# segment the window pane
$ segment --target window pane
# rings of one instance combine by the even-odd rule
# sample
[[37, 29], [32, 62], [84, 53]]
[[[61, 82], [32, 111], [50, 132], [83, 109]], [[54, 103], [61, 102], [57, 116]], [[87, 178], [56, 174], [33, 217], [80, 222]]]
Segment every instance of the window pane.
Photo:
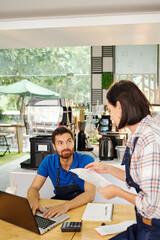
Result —
[[[75, 103], [84, 102], [90, 103], [91, 73], [91, 51], [90, 47], [70, 47], [50, 48], [46, 48], [18, 49], [12, 49], [0, 50], [0, 86], [7, 85], [20, 80], [26, 79], [34, 83], [59, 93], [61, 98], [71, 98]], [[10, 103], [9, 109], [16, 109], [15, 103], [13, 103], [13, 96], [8, 95], [7, 98]]]
[[134, 82], [144, 93], [148, 99], [152, 104], [155, 103], [159, 103], [159, 99], [157, 79], [157, 58], [158, 60], [157, 53], [157, 45], [135, 45], [133, 46], [116, 46], [116, 50], [115, 57], [116, 57], [115, 64], [116, 65], [115, 70], [115, 79], [118, 80], [130, 80]]

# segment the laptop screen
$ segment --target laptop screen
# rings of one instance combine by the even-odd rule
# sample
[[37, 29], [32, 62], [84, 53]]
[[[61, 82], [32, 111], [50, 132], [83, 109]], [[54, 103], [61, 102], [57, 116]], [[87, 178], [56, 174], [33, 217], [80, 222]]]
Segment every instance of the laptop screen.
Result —
[[8, 222], [24, 228], [34, 232], [39, 233], [39, 229], [38, 228], [27, 199], [20, 197], [15, 195], [9, 194], [5, 192], [0, 191], [0, 219], [4, 220]]

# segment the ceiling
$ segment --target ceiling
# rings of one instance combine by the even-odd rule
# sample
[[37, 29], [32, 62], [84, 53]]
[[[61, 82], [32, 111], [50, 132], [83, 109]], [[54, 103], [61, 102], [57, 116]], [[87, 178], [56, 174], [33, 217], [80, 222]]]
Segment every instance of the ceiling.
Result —
[[160, 44], [160, 0], [134, 0], [133, 2], [129, 0], [75, 0], [27, 0], [0, 0], [0, 49], [11, 48], [51, 47], [64, 46], [87, 46], [110, 45], [152, 44]]

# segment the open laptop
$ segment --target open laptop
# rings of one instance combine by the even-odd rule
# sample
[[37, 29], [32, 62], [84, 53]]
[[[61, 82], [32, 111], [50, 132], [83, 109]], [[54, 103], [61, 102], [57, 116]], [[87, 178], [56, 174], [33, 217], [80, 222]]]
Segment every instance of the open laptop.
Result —
[[8, 222], [24, 228], [38, 234], [42, 234], [46, 232], [62, 222], [69, 218], [69, 214], [63, 214], [56, 218], [47, 219], [42, 216], [44, 215], [38, 212], [37, 212], [35, 216], [33, 214], [28, 201], [27, 199], [22, 197], [11, 194], [1, 191], [0, 192], [0, 219], [4, 220]]

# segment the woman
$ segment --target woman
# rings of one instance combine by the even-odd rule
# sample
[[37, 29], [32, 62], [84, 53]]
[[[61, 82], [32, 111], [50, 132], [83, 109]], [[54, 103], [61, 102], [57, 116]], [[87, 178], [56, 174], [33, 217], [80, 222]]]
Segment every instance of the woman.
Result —
[[84, 168], [92, 169], [99, 173], [107, 173], [127, 182], [128, 187], [134, 187], [138, 191], [136, 195], [128, 192], [115, 185], [110, 185], [106, 187], [97, 189], [105, 199], [111, 199], [115, 197], [119, 197], [124, 199], [135, 205], [135, 208], [137, 220], [137, 224], [130, 227], [124, 232], [119, 234], [111, 239], [119, 239], [156, 240], [160, 239], [160, 128], [154, 124], [151, 115], [151, 106], [150, 104], [144, 95], [134, 83], [129, 81], [121, 81], [115, 83], [109, 90], [107, 94], [107, 105], [111, 118], [115, 123], [118, 129], [126, 127], [131, 131], [131, 135], [128, 140], [127, 145], [122, 164], [125, 164], [125, 171], [107, 164], [95, 162], [88, 165]]

